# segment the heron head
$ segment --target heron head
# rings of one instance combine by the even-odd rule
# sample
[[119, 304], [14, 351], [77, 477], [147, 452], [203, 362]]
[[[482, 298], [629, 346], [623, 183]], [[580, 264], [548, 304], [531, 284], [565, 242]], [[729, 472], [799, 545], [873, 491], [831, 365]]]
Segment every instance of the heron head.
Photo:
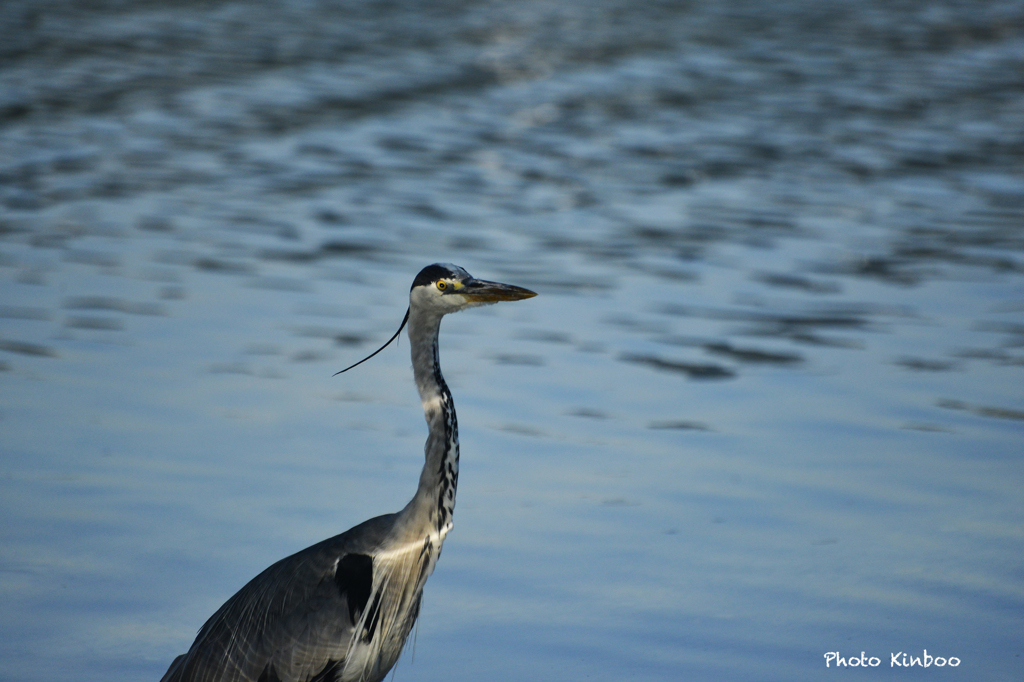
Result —
[[445, 314], [471, 307], [506, 301], [520, 300], [537, 296], [535, 292], [521, 287], [473, 278], [466, 270], [453, 264], [435, 263], [422, 269], [414, 279], [410, 292], [410, 306], [397, 332], [379, 349], [362, 360], [336, 373], [341, 374], [373, 357], [397, 338], [408, 321], [412, 312], [434, 316], [438, 320]]
[[464, 268], [451, 264], [438, 263], [423, 268], [413, 282], [410, 293], [410, 306], [428, 309], [441, 314], [458, 311], [465, 308], [505, 301], [512, 301], [534, 297], [537, 293], [521, 287], [478, 279], [471, 276]]

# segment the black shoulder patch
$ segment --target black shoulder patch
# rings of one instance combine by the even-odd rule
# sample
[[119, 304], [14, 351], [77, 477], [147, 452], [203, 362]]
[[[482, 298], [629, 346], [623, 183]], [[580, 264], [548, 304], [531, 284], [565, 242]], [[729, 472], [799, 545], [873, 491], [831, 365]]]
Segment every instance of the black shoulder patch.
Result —
[[451, 269], [441, 264], [436, 263], [426, 267], [421, 270], [413, 281], [411, 289], [423, 285], [427, 285], [439, 279], [449, 277], [458, 276]]
[[355, 624], [365, 608], [371, 593], [373, 578], [373, 558], [364, 554], [346, 554], [339, 560], [334, 579], [339, 591], [346, 596], [351, 620]]

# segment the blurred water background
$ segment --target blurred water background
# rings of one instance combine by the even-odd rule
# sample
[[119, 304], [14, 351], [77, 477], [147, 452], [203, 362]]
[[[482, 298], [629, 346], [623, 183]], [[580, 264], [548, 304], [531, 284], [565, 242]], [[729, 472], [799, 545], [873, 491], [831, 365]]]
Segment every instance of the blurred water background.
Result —
[[420, 622], [394, 680], [821, 680], [827, 651], [881, 658], [872, 680], [892, 677], [891, 652], [960, 658], [959, 668], [918, 670], [915, 679], [1024, 680], [1024, 5], [1018, 2], [633, 2], [105, 1], [5, 0], [0, 11], [0, 680], [156, 680], [223, 600], [271, 562], [409, 500], [416, 484], [425, 432], [404, 341], [352, 373], [330, 376], [384, 342], [401, 321], [412, 276], [431, 261], [457, 262], [478, 276], [534, 288], [539, 298], [455, 315], [442, 326], [442, 361], [459, 409], [464, 459], [455, 528], [426, 591]]

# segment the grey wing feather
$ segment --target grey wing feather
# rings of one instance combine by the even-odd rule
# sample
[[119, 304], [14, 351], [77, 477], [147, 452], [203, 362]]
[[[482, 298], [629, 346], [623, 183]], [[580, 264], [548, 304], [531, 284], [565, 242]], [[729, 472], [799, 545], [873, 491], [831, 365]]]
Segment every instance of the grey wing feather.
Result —
[[[352, 632], [369, 595], [372, 567], [371, 556], [390, 526], [394, 515], [384, 515], [365, 522], [342, 534], [321, 542], [273, 564], [253, 579], [233, 596], [203, 625], [189, 651], [174, 660], [161, 682], [295, 682], [315, 679], [333, 680], [342, 667]], [[352, 556], [362, 556], [363, 562], [344, 561]]]

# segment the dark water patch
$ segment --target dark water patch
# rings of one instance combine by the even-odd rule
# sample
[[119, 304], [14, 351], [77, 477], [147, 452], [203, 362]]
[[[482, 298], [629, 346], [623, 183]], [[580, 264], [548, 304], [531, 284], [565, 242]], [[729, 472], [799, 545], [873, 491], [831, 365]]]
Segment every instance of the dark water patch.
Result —
[[331, 340], [336, 345], [344, 347], [356, 347], [364, 345], [372, 339], [368, 336], [360, 333], [338, 331], [337, 327], [309, 325], [291, 327], [292, 334], [302, 338], [310, 338]]
[[951, 399], [942, 399], [937, 402], [938, 406], [946, 409], [966, 411], [979, 416], [1001, 419], [1020, 421], [1024, 421], [1024, 411], [1011, 408], [1007, 408], [994, 406], [976, 405], [972, 405], [959, 400]]
[[333, 209], [321, 209], [315, 213], [315, 219], [321, 224], [333, 227], [342, 227], [351, 223], [351, 219], [344, 214]]
[[44, 285], [47, 283], [46, 276], [46, 270], [39, 268], [32, 268], [21, 271], [16, 277], [15, 281], [21, 284], [36, 285]]
[[672, 245], [679, 240], [685, 237], [675, 230], [645, 226], [640, 226], [628, 229], [628, 235], [632, 240], [650, 245], [662, 247]]
[[[640, 227], [632, 229], [626, 235], [627, 244], [637, 243], [650, 248], [656, 248], [664, 254], [664, 249], [671, 249], [671, 253], [683, 261], [695, 261], [704, 259], [709, 245], [730, 241], [732, 234], [726, 226], [715, 223], [704, 223], [687, 221], [686, 225], [672, 230], [650, 227]], [[621, 253], [621, 246], [616, 250]]]
[[427, 201], [417, 201], [405, 205], [404, 209], [414, 215], [432, 220], [440, 221], [449, 220], [448, 214]]
[[[1015, 208], [994, 206], [966, 210], [959, 219], [951, 222], [950, 226], [942, 234], [942, 238], [954, 244], [977, 246], [1004, 247], [1019, 251], [1024, 250], [1024, 236], [1019, 229], [1024, 211], [1024, 205]], [[1019, 187], [1024, 193], [1024, 184]]]
[[[303, 325], [291, 327], [291, 330], [294, 335], [304, 338], [337, 339], [341, 335], [335, 327], [315, 325]], [[357, 345], [366, 341], [365, 337], [345, 334], [346, 338], [353, 343], [342, 345]]]
[[[272, 192], [295, 197], [315, 197], [320, 190], [334, 188], [350, 180], [350, 174], [342, 170], [290, 171], [282, 171], [267, 178], [267, 189]], [[298, 239], [297, 232], [294, 238]]]
[[515, 338], [523, 340], [534, 341], [545, 343], [562, 344], [569, 344], [573, 343], [572, 336], [567, 333], [555, 331], [532, 329], [527, 329], [521, 331], [516, 334]]
[[609, 414], [602, 410], [593, 408], [581, 407], [568, 410], [564, 413], [565, 415], [590, 419], [605, 420], [610, 418]]
[[754, 279], [772, 287], [800, 290], [816, 294], [831, 294], [840, 293], [842, 289], [838, 284], [831, 282], [824, 282], [797, 275], [782, 273], [758, 273], [753, 275]]
[[763, 329], [746, 332], [755, 336], [778, 336], [802, 345], [855, 350], [861, 350], [866, 348], [866, 343], [857, 339], [841, 338], [833, 336], [826, 336], [811, 332], [770, 330]]
[[750, 310], [713, 308], [675, 304], [665, 304], [658, 307], [659, 312], [669, 315], [687, 317], [695, 317], [728, 321], [759, 322], [797, 328], [862, 329], [870, 326], [869, 315], [891, 313], [892, 311], [881, 306], [851, 306], [826, 308], [803, 314], [774, 313]]
[[903, 357], [896, 360], [895, 364], [912, 371], [923, 372], [945, 372], [960, 369], [959, 363], [952, 361], [941, 360], [913, 357]]
[[224, 223], [225, 227], [233, 231], [237, 231], [252, 235], [278, 238], [285, 241], [298, 241], [301, 236], [297, 228], [289, 222], [246, 215], [235, 217]]
[[255, 271], [255, 267], [251, 264], [236, 260], [228, 260], [223, 258], [207, 256], [195, 258], [192, 264], [197, 270], [219, 274], [238, 275], [251, 274]]
[[974, 329], [978, 331], [1002, 334], [1010, 337], [1005, 343], [1006, 347], [1015, 346], [1019, 346], [1024, 344], [1024, 323], [996, 321], [982, 321], [974, 324]]
[[87, 330], [116, 331], [120, 331], [125, 329], [125, 325], [121, 320], [110, 318], [91, 316], [74, 316], [66, 319], [64, 323], [65, 327]]
[[621, 497], [616, 497], [614, 498], [608, 498], [602, 499], [600, 503], [602, 506], [613, 507], [632, 507], [641, 506], [641, 502], [636, 501]]
[[543, 357], [538, 355], [524, 354], [498, 354], [493, 357], [496, 364], [503, 365], [534, 366], [543, 366], [545, 363]]
[[773, 352], [755, 349], [743, 349], [737, 348], [726, 342], [704, 343], [703, 348], [710, 353], [725, 356], [740, 362], [756, 364], [771, 364], [788, 365], [801, 363], [805, 360], [801, 355], [793, 353], [787, 353]]
[[194, 251], [183, 249], [158, 249], [153, 252], [151, 257], [154, 262], [159, 263], [164, 266], [170, 266], [166, 269], [173, 270], [176, 266], [180, 267], [183, 266], [192, 267], [201, 256]]
[[900, 243], [910, 246], [914, 244], [923, 244], [939, 250], [943, 247], [953, 248], [972, 247], [1004, 250], [1005, 251], [1024, 251], [1024, 238], [1019, 229], [1024, 211], [973, 210], [965, 212], [961, 215], [942, 218], [934, 220], [935, 226], [921, 226], [911, 228], [905, 231]]
[[941, 248], [930, 245], [914, 244], [898, 245], [894, 251], [895, 259], [904, 262], [925, 262], [930, 261], [963, 266], [984, 268], [996, 271], [1017, 272], [1024, 271], [1019, 261], [1009, 256], [971, 253], [949, 247]]
[[315, 249], [311, 250], [271, 249], [261, 251], [260, 257], [267, 260], [285, 261], [295, 263], [310, 263], [326, 259], [346, 258], [360, 256], [364, 257], [382, 250], [381, 245], [366, 243], [334, 240], [325, 242]]
[[22, 183], [23, 185], [32, 184], [35, 179], [42, 175], [52, 175], [62, 173], [78, 173], [90, 170], [101, 160], [97, 148], [79, 147], [77, 148], [51, 148], [47, 151], [37, 153], [27, 160], [7, 166], [0, 167], [0, 178], [12, 182]]
[[332, 258], [339, 257], [360, 256], [377, 252], [381, 250], [381, 245], [373, 243], [364, 243], [344, 241], [326, 241], [319, 248], [319, 252], [323, 257]]
[[[912, 286], [931, 279], [948, 279], [954, 268], [980, 268], [999, 273], [1018, 273], [1024, 271], [1024, 260], [1014, 254], [1024, 251], [1024, 243], [1018, 227], [1024, 219], [1024, 212], [998, 214], [998, 219], [987, 222], [976, 213], [966, 212], [962, 215], [944, 216], [928, 222], [933, 224], [908, 226], [897, 233], [885, 251], [838, 263], [825, 263], [815, 266], [815, 270], [823, 274], [840, 274], [871, 278], [902, 286]], [[926, 215], [931, 210], [927, 207], [920, 207], [917, 213]], [[917, 215], [913, 219], [920, 222], [921, 216]]]
[[363, 403], [367, 404], [375, 402], [376, 398], [370, 395], [348, 391], [340, 394], [335, 395], [333, 399], [342, 402], [346, 402]]
[[715, 243], [723, 241], [746, 241], [752, 238], [764, 244], [771, 244], [771, 238], [801, 236], [805, 231], [798, 227], [793, 217], [784, 212], [773, 211], [769, 206], [747, 207], [735, 207], [718, 204], [702, 203], [692, 207], [690, 218], [693, 224], [688, 224], [683, 233], [687, 242], [702, 244]]
[[[124, 163], [125, 167], [129, 169], [156, 174], [162, 172], [165, 167], [175, 161], [172, 152], [167, 146], [158, 144], [129, 150], [119, 156]], [[194, 181], [198, 181], [203, 177], [212, 179], [209, 174], [195, 173]], [[189, 183], [188, 178], [180, 178], [185, 185]]]
[[137, 229], [144, 232], [163, 233], [170, 233], [174, 231], [174, 223], [170, 218], [163, 216], [156, 216], [149, 215], [142, 216], [137, 219], [135, 224]]
[[800, 314], [774, 313], [756, 310], [709, 308], [676, 304], [668, 304], [658, 307], [659, 311], [669, 315], [704, 318], [748, 323], [748, 327], [739, 331], [745, 335], [788, 339], [797, 343], [842, 348], [863, 348], [863, 342], [855, 339], [845, 339], [822, 335], [821, 330], [871, 331], [878, 325], [874, 318], [895, 316], [904, 317], [911, 315], [908, 311], [884, 306], [862, 305], [835, 306]]
[[39, 344], [5, 339], [0, 339], [0, 350], [23, 355], [55, 358], [59, 357], [58, 353], [51, 348]]
[[333, 355], [320, 351], [308, 350], [293, 353], [289, 359], [293, 362], [320, 362], [333, 359]]
[[323, 253], [319, 251], [298, 250], [288, 249], [265, 249], [260, 252], [260, 258], [269, 261], [282, 261], [299, 264], [311, 263], [318, 260], [323, 257]]
[[403, 135], [387, 135], [378, 139], [377, 144], [381, 147], [390, 151], [403, 152], [413, 152], [420, 153], [429, 151], [429, 146], [423, 138], [417, 136]]
[[660, 183], [670, 188], [677, 188], [688, 187], [694, 184], [698, 179], [696, 172], [678, 171], [674, 171], [663, 174], [660, 179]]
[[498, 430], [508, 433], [536, 438], [545, 438], [547, 434], [542, 430], [526, 424], [519, 424], [510, 423], [497, 426]]
[[341, 154], [335, 147], [322, 143], [311, 143], [307, 142], [298, 144], [295, 149], [295, 153], [300, 156], [306, 156], [334, 161], [341, 158]]
[[738, 348], [727, 341], [708, 341], [699, 338], [683, 336], [668, 336], [659, 339], [660, 342], [671, 345], [687, 347], [698, 347], [711, 354], [722, 356], [747, 364], [768, 364], [789, 365], [802, 363], [806, 360], [802, 355], [794, 353], [773, 351], [751, 348]]
[[539, 238], [541, 249], [553, 252], [573, 252], [583, 254], [595, 259], [606, 260], [623, 260], [631, 254], [634, 248], [633, 243], [628, 238], [619, 243], [611, 243], [598, 239], [583, 238], [576, 235], [564, 235], [558, 236], [544, 235]]
[[282, 277], [259, 276], [248, 282], [247, 286], [252, 288], [278, 291], [306, 293], [312, 291], [311, 285], [304, 280], [294, 278]]
[[724, 366], [711, 364], [693, 363], [666, 360], [655, 356], [631, 354], [622, 354], [619, 359], [628, 362], [647, 365], [659, 370], [686, 374], [690, 379], [705, 380], [715, 380], [736, 378], [736, 372]]
[[649, 271], [655, 276], [661, 279], [676, 283], [695, 283], [701, 280], [700, 274], [696, 271], [671, 268], [653, 267]]
[[42, 201], [37, 193], [22, 188], [14, 187], [5, 187], [0, 195], [0, 202], [8, 209], [14, 211], [35, 211], [40, 209], [44, 206]]
[[648, 429], [661, 430], [669, 430], [700, 431], [711, 432], [715, 430], [703, 422], [686, 420], [664, 420], [662, 421], [653, 421], [648, 424]]
[[608, 324], [633, 332], [653, 334], [664, 334], [668, 331], [668, 327], [664, 322], [638, 319], [634, 316], [626, 314], [619, 314], [605, 317], [601, 322]]
[[64, 309], [81, 310], [104, 310], [136, 315], [159, 316], [167, 316], [166, 308], [157, 303], [126, 301], [118, 298], [93, 296], [75, 297], [66, 299], [63, 305]]
[[348, 333], [336, 333], [332, 337], [336, 345], [347, 347], [355, 347], [363, 345], [369, 341], [369, 337], [360, 334]]
[[970, 360], [986, 360], [998, 362], [1008, 362], [1012, 360], [1012, 356], [1004, 350], [1000, 349], [976, 348], [968, 348], [955, 351], [952, 355], [955, 357]]
[[471, 252], [475, 251], [484, 252], [494, 251], [490, 240], [474, 236], [461, 235], [450, 237], [447, 241], [448, 249], [453, 252]]
[[926, 433], [954, 433], [953, 429], [947, 426], [940, 424], [925, 422], [908, 422], [899, 427], [905, 430], [916, 431]]
[[30, 232], [29, 241], [30, 245], [37, 248], [66, 248], [69, 241], [85, 235], [85, 231], [81, 227], [72, 225], [60, 225], [49, 229], [38, 227], [29, 231]]
[[83, 264], [101, 267], [111, 268], [119, 266], [121, 262], [119, 257], [115, 254], [105, 252], [93, 251], [78, 249], [70, 249], [65, 252], [61, 258], [67, 262]]
[[0, 318], [27, 320], [31, 320], [46, 321], [51, 319], [50, 313], [44, 309], [26, 306], [0, 306]]
[[823, 334], [822, 330], [848, 329], [869, 330], [869, 325], [866, 321], [862, 324], [848, 323], [842, 319], [826, 318], [782, 316], [776, 319], [763, 319], [739, 332], [745, 335], [758, 337], [783, 338], [805, 345], [856, 349], [864, 347], [864, 342], [858, 339], [838, 337], [833, 334]]
[[930, 275], [934, 275], [936, 270], [922, 271], [920, 264], [908, 259], [884, 255], [867, 256], [840, 264], [831, 264], [821, 267], [821, 273], [843, 274], [880, 280], [887, 283], [908, 286], [916, 285]]

